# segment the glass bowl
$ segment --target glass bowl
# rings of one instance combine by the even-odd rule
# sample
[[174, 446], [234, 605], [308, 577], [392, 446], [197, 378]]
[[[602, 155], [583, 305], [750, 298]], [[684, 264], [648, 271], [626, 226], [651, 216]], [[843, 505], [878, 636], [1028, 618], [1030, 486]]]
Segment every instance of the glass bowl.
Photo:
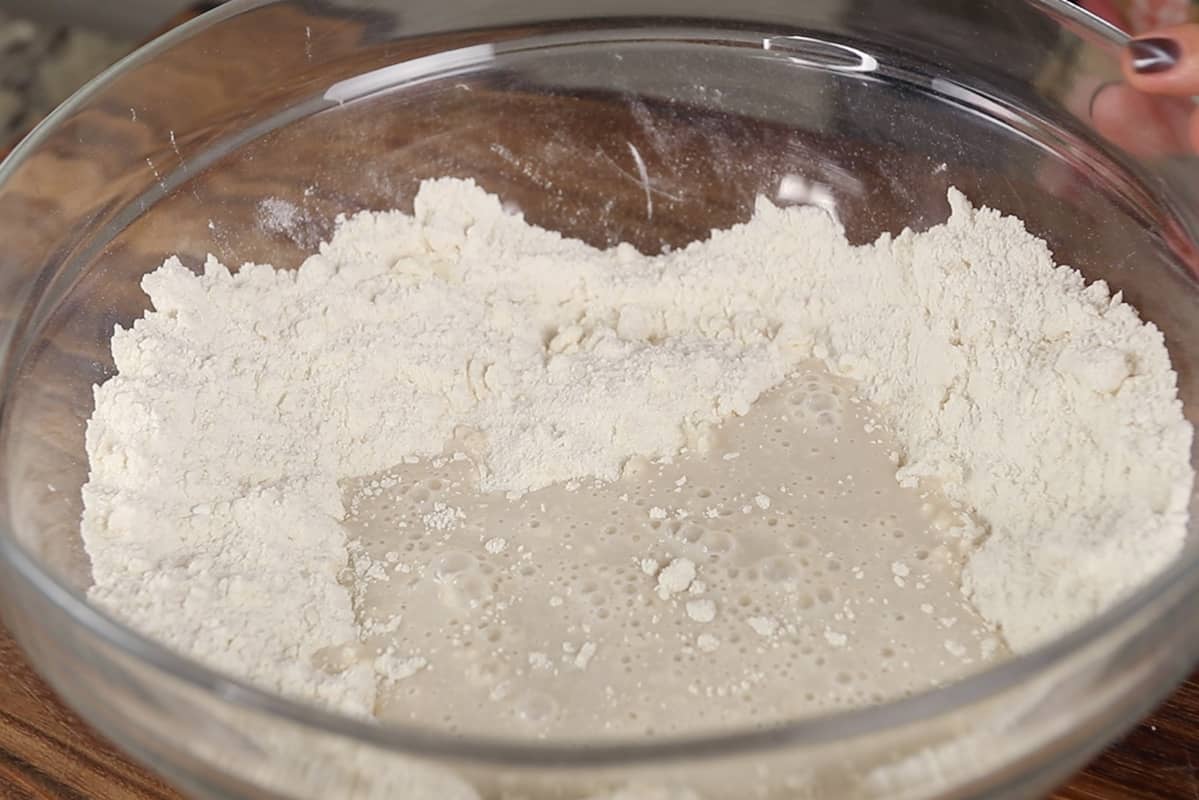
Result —
[[746, 1], [598, 0], [582, 11], [547, 1], [245, 0], [231, 3], [145, 48], [95, 81], [34, 132], [0, 169], [0, 273], [5, 301], [0, 436], [0, 599], [5, 621], [42, 674], [99, 730], [194, 796], [208, 798], [705, 798], [1027, 798], [1052, 787], [1155, 704], [1196, 661], [1199, 596], [1195, 527], [1185, 553], [1169, 571], [1086, 626], [1031, 652], [944, 688], [879, 706], [716, 735], [633, 741], [538, 741], [451, 736], [433, 726], [366, 723], [276, 697], [169, 652], [88, 603], [89, 565], [77, 531], [87, 464], [82, 439], [95, 385], [113, 373], [107, 340], [148, 309], [138, 280], [172, 253], [198, 265], [206, 255], [294, 267], [328, 233], [336, 213], [409, 206], [421, 178], [469, 176], [538, 223], [600, 246], [627, 241], [647, 252], [676, 247], [747, 218], [758, 194], [782, 203], [817, 203], [835, 212], [855, 242], [943, 221], [947, 186], [1024, 220], [1067, 263], [1111, 284], [1166, 333], [1189, 418], [1199, 409], [1199, 309], [1192, 165], [1183, 160], [1136, 158], [1106, 142], [1090, 123], [1090, 101], [1097, 88], [1118, 76], [1119, 33], [1062, 1], [946, 3], [929, 0]]

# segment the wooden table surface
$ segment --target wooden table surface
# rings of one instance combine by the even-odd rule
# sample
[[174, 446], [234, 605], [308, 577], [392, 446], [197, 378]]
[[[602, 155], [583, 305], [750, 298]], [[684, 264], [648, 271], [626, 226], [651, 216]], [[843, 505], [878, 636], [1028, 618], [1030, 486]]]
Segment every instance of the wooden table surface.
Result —
[[[116, 748], [99, 737], [58, 700], [54, 692], [32, 672], [7, 632], [0, 626], [0, 800], [177, 800], [180, 796], [153, 775], [129, 761]], [[1195, 674], [1155, 713], [1052, 796], [1052, 800], [1199, 800], [1199, 673]]]

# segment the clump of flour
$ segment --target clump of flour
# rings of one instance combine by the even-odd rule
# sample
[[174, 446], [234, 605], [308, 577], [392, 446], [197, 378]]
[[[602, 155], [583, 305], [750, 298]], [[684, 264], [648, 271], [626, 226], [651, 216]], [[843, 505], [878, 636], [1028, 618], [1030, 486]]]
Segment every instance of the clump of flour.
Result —
[[[1182, 547], [1191, 480], [1189, 425], [1184, 421], [1162, 336], [1101, 282], [1086, 286], [1077, 271], [1054, 266], [1049, 251], [1016, 220], [972, 207], [954, 190], [947, 224], [855, 248], [823, 212], [758, 203], [753, 220], [671, 254], [649, 258], [624, 245], [603, 252], [527, 224], [470, 182], [442, 179], [423, 185], [413, 213], [365, 213], [340, 221], [336, 235], [295, 272], [248, 264], [234, 274], [211, 258], [200, 276], [173, 259], [143, 280], [155, 310], [112, 339], [117, 375], [98, 388], [86, 440], [91, 465], [81, 530], [94, 567], [93, 599], [165, 643], [266, 687], [362, 714], [370, 713], [379, 674], [369, 658], [342, 670], [321, 669], [321, 655], [356, 647], [363, 636], [341, 576], [350, 563], [340, 482], [438, 453], [457, 440], [478, 466], [480, 488], [520, 494], [582, 478], [616, 479], [632, 458], [670, 457], [752, 403], [808, 359], [820, 358], [883, 410], [902, 445], [897, 479], [936, 485], [952, 500], [975, 510], [983, 528], [960, 532], [973, 543], [963, 588], [1015, 649], [1026, 649], [1099, 611], [1163, 567]], [[683, 591], [684, 564], [656, 573], [667, 594]], [[458, 523], [454, 508], [436, 511], [447, 529]], [[383, 671], [410, 662], [397, 653]]]

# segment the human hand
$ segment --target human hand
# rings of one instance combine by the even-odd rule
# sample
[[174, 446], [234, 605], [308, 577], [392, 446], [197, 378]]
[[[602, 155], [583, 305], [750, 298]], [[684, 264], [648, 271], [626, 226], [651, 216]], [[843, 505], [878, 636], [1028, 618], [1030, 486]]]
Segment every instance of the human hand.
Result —
[[1090, 106], [1090, 117], [1100, 133], [1132, 154], [1140, 157], [1199, 152], [1199, 108], [1192, 98], [1199, 95], [1199, 24], [1187, 24], [1162, 29], [1134, 38], [1121, 57], [1125, 82], [1102, 85], [1093, 95]]

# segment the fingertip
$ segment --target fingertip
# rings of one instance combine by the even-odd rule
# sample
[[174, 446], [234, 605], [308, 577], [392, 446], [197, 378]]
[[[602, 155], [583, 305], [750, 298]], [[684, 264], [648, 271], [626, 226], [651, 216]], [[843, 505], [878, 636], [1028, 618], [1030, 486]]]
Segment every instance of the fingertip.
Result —
[[1186, 24], [1164, 28], [1138, 36], [1130, 42], [1121, 55], [1122, 67], [1127, 83], [1137, 89], [1148, 93], [1181, 96], [1199, 94], [1199, 24]]
[[[1124, 84], [1105, 84], [1096, 92], [1091, 103], [1091, 119], [1097, 130], [1110, 141], [1136, 157], [1150, 157], [1177, 152], [1184, 147], [1177, 134], [1181, 132], [1172, 123], [1163, 107], [1168, 101], [1150, 96]], [[1188, 124], [1189, 120], [1180, 118], [1177, 123]]]

